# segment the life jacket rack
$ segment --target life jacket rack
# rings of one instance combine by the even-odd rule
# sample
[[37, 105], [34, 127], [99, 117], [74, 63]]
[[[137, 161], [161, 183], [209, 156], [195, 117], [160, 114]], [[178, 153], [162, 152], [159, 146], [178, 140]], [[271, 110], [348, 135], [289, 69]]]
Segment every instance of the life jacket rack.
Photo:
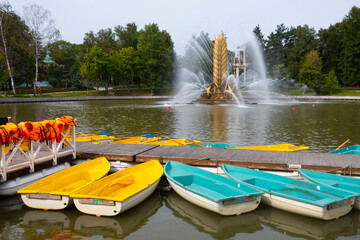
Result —
[[[66, 125], [63, 129], [60, 135], [59, 141], [49, 141], [33, 140], [20, 135], [17, 140], [10, 143], [10, 144], [0, 143], [0, 182], [4, 182], [8, 180], [7, 174], [18, 169], [22, 169], [29, 166], [29, 173], [35, 172], [35, 164], [45, 162], [51, 160], [53, 166], [58, 165], [58, 158], [72, 155], [74, 160], [76, 157], [75, 124], [71, 125]], [[24, 151], [23, 149], [24, 141], [27, 141], [28, 145], [28, 149]], [[14, 164], [10, 164], [13, 162], [14, 160]]]

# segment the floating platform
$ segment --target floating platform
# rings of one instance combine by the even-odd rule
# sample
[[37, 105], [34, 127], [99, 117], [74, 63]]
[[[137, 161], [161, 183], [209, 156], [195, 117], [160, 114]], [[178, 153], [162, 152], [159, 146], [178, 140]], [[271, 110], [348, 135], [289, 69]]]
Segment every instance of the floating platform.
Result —
[[103, 156], [110, 161], [121, 161], [138, 163], [153, 160], [157, 160], [163, 164], [170, 160], [191, 165], [209, 167], [219, 167], [223, 164], [228, 164], [262, 170], [275, 171], [297, 171], [298, 168], [303, 168], [320, 171], [340, 173], [350, 175], [360, 175], [360, 155], [341, 155], [326, 153], [296, 152], [277, 152], [250, 150], [230, 149], [200, 148], [195, 148], [184, 146], [167, 146], [136, 144], [115, 144], [105, 141], [98, 144], [88, 143], [77, 143], [77, 158], [94, 158]]

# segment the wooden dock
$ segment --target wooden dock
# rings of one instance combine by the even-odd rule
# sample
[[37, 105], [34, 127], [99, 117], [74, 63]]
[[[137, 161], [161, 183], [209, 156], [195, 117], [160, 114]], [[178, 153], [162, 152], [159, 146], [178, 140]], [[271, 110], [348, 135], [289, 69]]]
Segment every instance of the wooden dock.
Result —
[[[19, 152], [17, 153], [16, 153], [9, 165], [6, 172], [7, 178], [7, 180], [17, 179], [15, 178], [19, 177], [24, 176], [30, 173], [31, 173], [31, 168], [29, 162], [24, 155]], [[54, 166], [54, 161], [52, 157], [53, 156], [49, 156], [49, 152], [45, 150], [41, 150], [37, 156], [39, 160], [35, 160], [34, 163], [34, 172], [40, 171], [47, 168]], [[61, 164], [65, 162], [72, 161], [73, 157], [72, 153], [65, 153], [65, 150], [63, 150], [59, 153], [64, 152], [61, 156], [57, 157], [57, 164]], [[0, 180], [1, 178], [2, 173], [0, 171]]]
[[279, 152], [250, 150], [230, 149], [202, 148], [179, 146], [165, 146], [137, 144], [122, 144], [110, 143], [106, 141], [97, 144], [89, 143], [77, 143], [77, 158], [88, 158], [105, 157], [110, 161], [144, 162], [155, 159], [165, 164], [169, 160], [199, 166], [220, 166], [223, 164], [227, 164], [264, 170], [287, 171], [295, 171], [299, 168], [330, 172], [345, 173], [351, 175], [360, 175], [360, 155], [350, 155], [342, 154], [342, 155], [326, 153], [313, 153], [305, 151], [295, 152]]

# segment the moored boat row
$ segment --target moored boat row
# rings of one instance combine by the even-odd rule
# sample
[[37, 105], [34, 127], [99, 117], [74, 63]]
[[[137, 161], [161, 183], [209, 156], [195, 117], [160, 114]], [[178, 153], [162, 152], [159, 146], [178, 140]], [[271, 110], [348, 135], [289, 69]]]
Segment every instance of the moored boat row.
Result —
[[198, 206], [223, 215], [239, 215], [256, 209], [261, 202], [270, 206], [298, 214], [326, 220], [335, 219], [347, 214], [353, 207], [359, 210], [360, 186], [360, 180], [347, 177], [338, 177], [333, 174], [303, 170], [299, 170], [310, 182], [289, 178], [246, 168], [242, 168], [224, 164], [222, 167], [228, 178], [191, 166], [171, 161], [167, 162], [163, 168], [159, 162], [154, 160], [136, 165], [115, 173], [105, 176], [109, 170], [110, 166], [106, 158], [99, 158], [82, 163], [59, 172], [32, 184], [19, 191], [25, 204], [30, 207], [41, 209], [62, 209], [70, 205], [73, 200], [76, 208], [82, 212], [98, 216], [114, 216], [135, 206], [147, 198], [157, 187], [163, 172], [174, 191], [182, 197]]

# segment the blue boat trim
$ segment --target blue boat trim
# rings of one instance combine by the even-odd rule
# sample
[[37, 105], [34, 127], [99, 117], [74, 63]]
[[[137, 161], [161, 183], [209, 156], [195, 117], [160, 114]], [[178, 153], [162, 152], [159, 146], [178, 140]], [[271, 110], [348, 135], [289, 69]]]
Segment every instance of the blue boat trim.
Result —
[[260, 171], [224, 164], [222, 167], [227, 176], [234, 180], [270, 194], [271, 194], [298, 201], [320, 206], [325, 206], [342, 200], [354, 198], [357, 196], [350, 192], [341, 190], [333, 187], [311, 183], [299, 180]]
[[235, 181], [219, 175], [191, 166], [175, 162], [170, 161], [165, 164], [164, 171], [166, 177], [176, 184], [185, 189], [215, 202], [219, 202], [229, 200], [236, 198], [240, 199], [241, 202], [241, 197], [247, 197], [251, 196], [262, 195], [263, 192], [250, 187], [246, 185], [240, 184]]

